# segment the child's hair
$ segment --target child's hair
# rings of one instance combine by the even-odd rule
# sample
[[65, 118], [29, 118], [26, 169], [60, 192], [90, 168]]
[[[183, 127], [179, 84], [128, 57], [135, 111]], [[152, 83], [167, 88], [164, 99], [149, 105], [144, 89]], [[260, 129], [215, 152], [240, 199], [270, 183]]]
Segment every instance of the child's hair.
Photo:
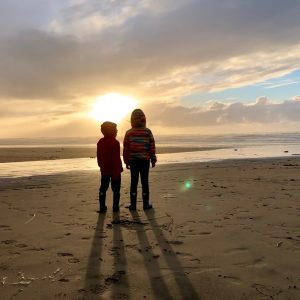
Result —
[[109, 121], [107, 121], [101, 124], [101, 131], [105, 138], [106, 137], [112, 137], [116, 136], [117, 130], [117, 124], [114, 123]]

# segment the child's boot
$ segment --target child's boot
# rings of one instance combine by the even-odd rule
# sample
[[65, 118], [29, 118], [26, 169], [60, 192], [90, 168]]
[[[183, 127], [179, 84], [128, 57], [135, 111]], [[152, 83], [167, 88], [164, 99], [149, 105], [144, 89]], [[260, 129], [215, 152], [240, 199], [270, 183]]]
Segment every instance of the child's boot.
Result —
[[105, 213], [107, 210], [107, 206], [105, 205], [106, 199], [106, 193], [104, 192], [99, 192], [99, 200], [100, 208], [99, 212], [101, 213]]
[[151, 203], [150, 205], [149, 202], [149, 193], [144, 193], [142, 194], [143, 200], [143, 209], [146, 210], [151, 209], [152, 207]]
[[114, 192], [113, 195], [113, 212], [117, 212], [119, 211], [119, 207], [120, 193]]
[[129, 210], [135, 211], [136, 210], [137, 194], [138, 193], [131, 193], [130, 196], [130, 205], [126, 207], [130, 209]]

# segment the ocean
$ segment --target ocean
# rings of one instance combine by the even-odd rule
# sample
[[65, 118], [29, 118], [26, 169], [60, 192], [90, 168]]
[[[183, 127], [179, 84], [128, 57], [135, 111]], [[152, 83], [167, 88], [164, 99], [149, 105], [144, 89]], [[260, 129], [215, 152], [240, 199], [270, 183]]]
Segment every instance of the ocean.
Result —
[[[161, 153], [158, 154], [158, 164], [171, 164], [214, 161], [229, 159], [245, 159], [254, 158], [289, 157], [300, 155], [300, 133], [273, 133], [271, 134], [217, 135], [192, 135], [178, 136], [174, 135], [164, 136], [156, 136], [156, 144]], [[52, 159], [36, 160], [28, 161], [8, 162], [0, 163], [0, 178], [11, 178], [54, 174], [73, 171], [89, 171], [98, 169], [95, 157], [91, 157], [60, 159]], [[34, 148], [35, 152], [43, 152], [43, 148], [52, 149], [56, 151], [56, 149], [78, 149], [89, 148], [93, 150], [98, 139], [97, 137], [88, 137], [84, 138], [47, 138], [17, 139], [0, 139], [0, 156], [7, 152], [11, 152], [16, 149], [21, 149], [21, 153]], [[32, 156], [34, 159], [34, 152]]]
[[[300, 145], [300, 132], [296, 132], [294, 133], [250, 134], [242, 134], [206, 135], [163, 135], [165, 136], [156, 135], [155, 137], [157, 145], [164, 146], [171, 146], [180, 147], [184, 146], [195, 147], [227, 147], [236, 148], [248, 146], [261, 146], [268, 145], [291, 144]], [[90, 147], [95, 145], [99, 137], [71, 137], [49, 138], [12, 138], [0, 139], [0, 147], [28, 147], [65, 146]], [[124, 137], [116, 137], [121, 142]]]

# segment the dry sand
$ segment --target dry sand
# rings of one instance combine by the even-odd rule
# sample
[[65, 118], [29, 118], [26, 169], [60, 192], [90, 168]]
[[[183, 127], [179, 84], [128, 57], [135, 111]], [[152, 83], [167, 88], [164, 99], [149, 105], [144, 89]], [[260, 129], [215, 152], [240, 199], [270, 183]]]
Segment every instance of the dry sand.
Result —
[[1, 233], [0, 272], [1, 279], [0, 300], [70, 299], [266, 299], [300, 299], [300, 158], [282, 159], [228, 161], [224, 162], [157, 166], [151, 170], [151, 198], [155, 209], [145, 213], [139, 201], [137, 213], [131, 213], [124, 207], [128, 202], [129, 173], [125, 172], [122, 178], [122, 201], [120, 213], [114, 215], [111, 211], [111, 191], [108, 195], [108, 213], [99, 215], [97, 212], [98, 172], [71, 173], [37, 177], [4, 180], [0, 181], [0, 229]]

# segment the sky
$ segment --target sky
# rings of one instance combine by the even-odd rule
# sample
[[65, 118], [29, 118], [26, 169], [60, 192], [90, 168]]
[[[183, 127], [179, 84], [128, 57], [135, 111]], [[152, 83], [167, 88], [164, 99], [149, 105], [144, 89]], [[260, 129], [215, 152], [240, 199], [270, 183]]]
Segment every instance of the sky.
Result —
[[[146, 113], [148, 126], [156, 134], [202, 134], [286, 132], [300, 132], [300, 0], [294, 0], [115, 0], [0, 0], [0, 138], [30, 137], [95, 136], [99, 133], [99, 122], [91, 117], [95, 101], [105, 94], [115, 93], [136, 99], [138, 104]], [[130, 112], [118, 123], [120, 135], [130, 127]]]

